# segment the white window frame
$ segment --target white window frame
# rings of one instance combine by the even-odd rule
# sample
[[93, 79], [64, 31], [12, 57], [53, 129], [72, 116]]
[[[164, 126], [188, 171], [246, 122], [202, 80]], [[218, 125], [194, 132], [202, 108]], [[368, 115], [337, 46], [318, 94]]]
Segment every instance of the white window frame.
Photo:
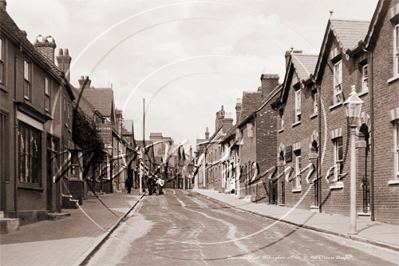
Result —
[[318, 113], [318, 93], [316, 92], [314, 93], [313, 102], [313, 113], [316, 114]]
[[362, 92], [368, 92], [368, 66], [366, 63], [362, 68], [362, 84], [361, 89], [362, 87]]
[[299, 90], [295, 91], [295, 123], [300, 122], [301, 120], [301, 89], [297, 89]]
[[4, 83], [4, 44], [3, 39], [0, 38], [0, 84]]
[[24, 95], [25, 99], [30, 100], [31, 96], [31, 92], [30, 75], [30, 64], [28, 61], [24, 60]]
[[334, 73], [333, 78], [334, 82], [333, 95], [333, 102], [334, 106], [336, 104], [342, 103], [342, 60], [341, 60], [335, 64], [334, 67]]
[[[343, 161], [343, 139], [342, 137], [338, 137], [333, 140], [334, 148], [334, 165], [341, 165], [341, 164]], [[342, 149], [342, 158], [339, 158], [339, 149]], [[334, 179], [331, 181], [339, 181], [339, 177], [338, 179]], [[338, 173], [340, 176], [341, 169], [339, 169], [339, 173]], [[342, 145], [338, 145], [340, 140], [341, 144]]]
[[284, 109], [282, 108], [279, 109], [280, 123], [280, 130], [283, 130], [284, 128]]
[[394, 174], [395, 179], [399, 179], [399, 121], [396, 121], [394, 124], [394, 168], [395, 176]]
[[[46, 77], [45, 76], [44, 83], [45, 99], [45, 111], [49, 113], [50, 112], [51, 104], [50, 90], [50, 86], [49, 79]], [[48, 103], [48, 108], [47, 105], [47, 101]]]
[[301, 176], [299, 174], [301, 170], [301, 155], [300, 150], [294, 152], [295, 156], [295, 170], [297, 177], [295, 179], [295, 185], [297, 188], [301, 186], [300, 181]]
[[398, 24], [394, 27], [393, 31], [394, 49], [393, 48], [394, 56], [393, 54], [394, 60], [394, 77], [395, 77], [399, 76], [399, 24]]

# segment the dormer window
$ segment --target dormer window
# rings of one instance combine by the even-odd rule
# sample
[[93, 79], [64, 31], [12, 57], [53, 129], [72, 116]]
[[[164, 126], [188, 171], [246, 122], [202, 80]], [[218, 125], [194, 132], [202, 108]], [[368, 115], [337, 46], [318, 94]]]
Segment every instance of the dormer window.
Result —
[[342, 61], [338, 61], [334, 66], [334, 88], [333, 103], [334, 105], [342, 102]]

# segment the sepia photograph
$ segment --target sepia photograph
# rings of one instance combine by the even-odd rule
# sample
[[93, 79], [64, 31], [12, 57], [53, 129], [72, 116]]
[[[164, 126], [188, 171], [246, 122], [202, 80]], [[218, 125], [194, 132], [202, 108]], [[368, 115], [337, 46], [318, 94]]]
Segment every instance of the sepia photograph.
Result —
[[188, 265], [399, 265], [399, 0], [0, 0], [0, 264], [5, 266]]

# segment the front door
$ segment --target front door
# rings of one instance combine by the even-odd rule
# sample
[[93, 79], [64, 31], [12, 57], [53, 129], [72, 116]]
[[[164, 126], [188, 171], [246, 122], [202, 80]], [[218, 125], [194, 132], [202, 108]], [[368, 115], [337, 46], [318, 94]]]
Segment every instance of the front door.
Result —
[[278, 200], [277, 195], [278, 197], [277, 189], [277, 183], [279, 182], [274, 182], [270, 180], [269, 181], [269, 191], [270, 195], [269, 200], [269, 204], [277, 204], [277, 198]]

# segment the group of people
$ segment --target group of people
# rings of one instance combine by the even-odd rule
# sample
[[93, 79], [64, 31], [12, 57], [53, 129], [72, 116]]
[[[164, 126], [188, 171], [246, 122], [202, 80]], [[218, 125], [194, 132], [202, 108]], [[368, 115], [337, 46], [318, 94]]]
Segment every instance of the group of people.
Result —
[[[148, 189], [148, 193], [149, 195], [156, 194], [157, 189], [158, 187], [158, 194], [160, 195], [164, 194], [163, 192], [164, 180], [160, 178], [158, 178], [158, 176], [154, 174], [153, 174], [143, 178], [143, 184], [146, 184], [146, 188]], [[133, 180], [130, 177], [126, 179], [125, 183], [125, 187], [127, 191], [128, 195], [129, 193], [130, 195], [133, 184]], [[145, 192], [145, 186], [143, 186], [143, 192]]]

